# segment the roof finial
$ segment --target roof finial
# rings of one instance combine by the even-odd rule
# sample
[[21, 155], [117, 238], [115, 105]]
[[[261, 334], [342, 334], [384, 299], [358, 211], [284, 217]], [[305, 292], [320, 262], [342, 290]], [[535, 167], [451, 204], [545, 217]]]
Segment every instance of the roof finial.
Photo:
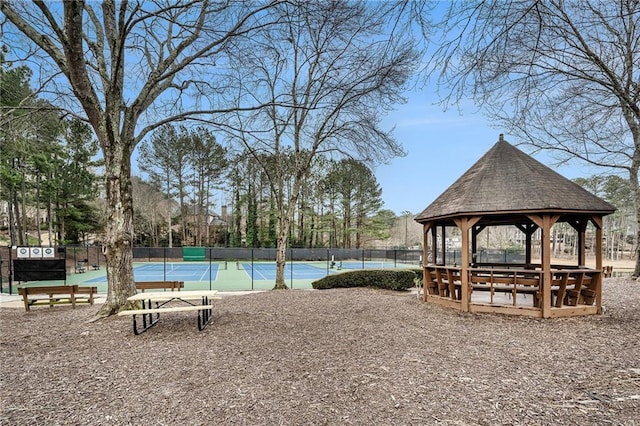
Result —
[[501, 134], [499, 134], [499, 141], [502, 142], [504, 141], [504, 136], [501, 132]]

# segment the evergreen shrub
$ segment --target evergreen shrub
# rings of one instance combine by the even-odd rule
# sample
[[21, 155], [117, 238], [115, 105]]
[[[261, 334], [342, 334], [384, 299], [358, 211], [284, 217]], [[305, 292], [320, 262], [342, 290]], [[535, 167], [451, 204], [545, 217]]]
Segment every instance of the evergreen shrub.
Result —
[[314, 289], [348, 288], [357, 287], [372, 287], [400, 291], [404, 291], [416, 286], [416, 279], [420, 279], [422, 275], [422, 270], [418, 269], [387, 269], [381, 270], [372, 269], [370, 270], [362, 270], [350, 271], [327, 276], [312, 283]]

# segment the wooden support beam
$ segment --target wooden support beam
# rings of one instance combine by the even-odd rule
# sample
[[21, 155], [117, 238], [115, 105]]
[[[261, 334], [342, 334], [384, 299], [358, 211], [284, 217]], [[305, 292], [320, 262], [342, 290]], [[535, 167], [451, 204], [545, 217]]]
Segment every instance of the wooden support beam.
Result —
[[552, 282], [551, 267], [551, 228], [556, 223], [560, 216], [558, 215], [527, 215], [531, 221], [541, 228], [542, 232], [542, 240], [541, 244], [542, 256], [542, 269], [543, 273], [542, 292], [542, 317], [547, 318], [551, 316], [551, 286]]
[[602, 272], [603, 264], [602, 252], [603, 232], [603, 220], [601, 216], [593, 216], [591, 220], [596, 229], [596, 258], [595, 269], [601, 272], [597, 274], [595, 287], [596, 295], [596, 308], [598, 314], [602, 314], [602, 282], [603, 276]]
[[446, 226], [442, 224], [441, 229], [441, 254], [442, 264], [444, 265], [448, 264], [446, 262]]
[[567, 221], [572, 228], [578, 233], [578, 267], [585, 267], [586, 257], [586, 230], [588, 223], [588, 218], [579, 218], [577, 219]]
[[432, 242], [431, 246], [432, 250], [432, 257], [431, 264], [437, 264], [437, 230], [435, 225], [431, 229]]
[[516, 227], [520, 230], [525, 234], [525, 239], [526, 243], [525, 248], [526, 252], [525, 253], [525, 264], [527, 267], [531, 267], [532, 247], [532, 236], [535, 231], [540, 227], [534, 223], [530, 223], [526, 224], [516, 224]]
[[461, 304], [462, 310], [468, 312], [469, 310], [470, 288], [469, 279], [469, 239], [470, 229], [481, 219], [480, 215], [475, 217], [466, 217], [458, 218], [454, 220], [457, 226], [461, 231], [462, 240], [461, 257], [462, 257], [461, 262]]
[[471, 246], [472, 260], [472, 264], [475, 268], [475, 266], [477, 262], [477, 237], [486, 227], [486, 225], [475, 225], [472, 227], [471, 238]]
[[423, 301], [426, 302], [427, 300], [427, 287], [430, 277], [425, 266], [428, 265], [428, 234], [431, 227], [431, 223], [424, 223], [423, 226], [423, 259], [422, 263], [423, 273], [423, 285], [422, 289], [423, 293]]

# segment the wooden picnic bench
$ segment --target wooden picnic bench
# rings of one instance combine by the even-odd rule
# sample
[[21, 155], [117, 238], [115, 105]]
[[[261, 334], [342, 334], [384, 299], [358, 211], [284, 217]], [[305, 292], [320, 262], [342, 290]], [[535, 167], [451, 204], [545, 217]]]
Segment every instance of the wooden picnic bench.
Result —
[[81, 287], [77, 285], [60, 285], [56, 286], [46, 286], [20, 287], [18, 290], [19, 294], [22, 295], [25, 308], [26, 311], [30, 311], [30, 306], [41, 305], [48, 305], [51, 307], [56, 304], [70, 304], [75, 308], [75, 303], [85, 303], [94, 304], [94, 296], [97, 292], [97, 287]]
[[[195, 290], [197, 291], [167, 292], [155, 292], [139, 293], [128, 298], [128, 301], [138, 301], [142, 302], [142, 309], [126, 310], [118, 312], [118, 316], [131, 316], [133, 321], [133, 330], [135, 335], [139, 335], [147, 330], [157, 323], [161, 313], [196, 311], [198, 315], [197, 320], [198, 330], [203, 330], [211, 320], [213, 315], [213, 307], [211, 303], [212, 299], [220, 299], [215, 290]], [[180, 305], [167, 306], [167, 304], [174, 301], [185, 303]], [[136, 316], [140, 316], [142, 320], [142, 326], [138, 327]], [[191, 303], [200, 300], [201, 304]]]
[[184, 288], [184, 281], [140, 281], [136, 283], [136, 289], [144, 291], [147, 290], [154, 290], [167, 289], [180, 291], [180, 289]]
[[496, 292], [509, 294], [512, 298], [512, 305], [517, 306], [517, 300], [516, 299], [518, 294], [533, 295], [533, 307], [540, 307], [542, 279], [542, 275], [541, 271], [527, 270], [495, 269], [482, 269], [471, 268], [469, 279], [472, 291], [486, 291], [490, 292], [490, 303], [494, 304], [494, 295]]
[[555, 299], [555, 307], [560, 307], [564, 305], [575, 306], [579, 304], [592, 305], [596, 297], [596, 290], [598, 271], [589, 269], [561, 269], [553, 271], [552, 284], [552, 295]]
[[[512, 295], [512, 305], [517, 306], [516, 298], [518, 294], [528, 294], [533, 296], [533, 305], [538, 306], [540, 302], [540, 287], [542, 275], [539, 271], [528, 271], [501, 269], [470, 268], [468, 281], [470, 286], [469, 298], [474, 291], [483, 291], [490, 292], [490, 303], [494, 302], [494, 293], [506, 293]], [[432, 295], [459, 300], [461, 299], [461, 271], [459, 267], [437, 266], [426, 266], [427, 278], [427, 291]]]

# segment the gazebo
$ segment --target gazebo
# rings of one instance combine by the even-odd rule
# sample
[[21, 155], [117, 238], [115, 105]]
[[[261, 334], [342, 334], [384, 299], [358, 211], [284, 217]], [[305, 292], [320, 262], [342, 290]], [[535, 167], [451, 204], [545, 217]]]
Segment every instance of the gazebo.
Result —
[[[614, 212], [614, 207], [511, 145], [500, 136], [498, 142], [466, 172], [414, 219], [423, 226], [424, 242], [424, 301], [468, 312], [485, 312], [532, 316], [545, 318], [596, 314], [602, 312], [602, 227], [603, 217]], [[512, 226], [521, 231], [525, 249], [524, 258], [517, 262], [478, 262], [478, 234], [486, 228], [494, 226]], [[551, 263], [551, 234], [553, 225], [564, 221], [577, 232], [577, 265], [555, 265]], [[447, 228], [456, 227], [461, 235], [461, 255], [453, 263], [446, 256]], [[585, 267], [586, 233], [589, 222], [595, 227], [595, 269]], [[539, 246], [540, 260], [532, 261], [533, 235], [538, 231], [536, 242]]]

